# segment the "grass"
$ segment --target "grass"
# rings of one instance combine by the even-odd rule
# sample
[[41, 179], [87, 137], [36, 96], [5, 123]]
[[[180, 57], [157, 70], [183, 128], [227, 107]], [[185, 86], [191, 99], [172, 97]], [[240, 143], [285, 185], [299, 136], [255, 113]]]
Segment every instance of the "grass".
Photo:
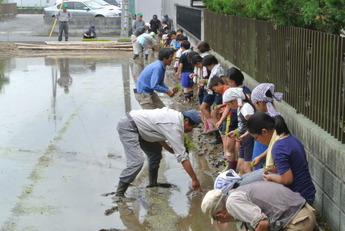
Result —
[[95, 38], [97, 39], [84, 39], [81, 41], [110, 41], [110, 39], [99, 39]]
[[121, 42], [127, 42], [128, 40], [128, 42], [132, 40], [129, 38], [118, 38], [118, 41]]

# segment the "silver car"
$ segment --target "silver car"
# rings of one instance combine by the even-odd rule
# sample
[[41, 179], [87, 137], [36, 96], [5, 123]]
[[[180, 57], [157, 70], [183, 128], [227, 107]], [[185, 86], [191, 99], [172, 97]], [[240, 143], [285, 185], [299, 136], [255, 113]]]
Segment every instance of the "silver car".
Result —
[[[85, 17], [89, 16], [96, 17], [118, 17], [120, 16], [118, 12], [113, 10], [108, 9], [110, 8], [105, 8], [100, 5], [97, 3], [91, 0], [74, 0], [72, 1], [67, 1], [63, 4], [67, 4], [67, 8], [71, 13], [73, 18], [74, 17]], [[59, 12], [61, 4], [58, 4], [51, 7], [48, 7], [44, 8], [44, 16], [49, 17], [55, 17], [55, 15]]]

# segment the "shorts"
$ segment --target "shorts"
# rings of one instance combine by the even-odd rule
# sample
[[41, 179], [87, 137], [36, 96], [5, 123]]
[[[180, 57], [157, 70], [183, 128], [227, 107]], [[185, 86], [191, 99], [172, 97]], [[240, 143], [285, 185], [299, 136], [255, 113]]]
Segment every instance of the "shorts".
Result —
[[238, 125], [237, 114], [237, 110], [231, 110], [231, 114], [228, 116], [226, 118], [222, 123], [220, 127], [220, 131], [222, 135], [225, 135], [229, 133], [229, 132], [234, 130], [237, 129]]
[[218, 93], [216, 93], [214, 92], [215, 95], [214, 102], [216, 105], [221, 105], [222, 103], [222, 95]]
[[206, 103], [210, 105], [212, 105], [214, 103], [215, 95], [215, 94], [210, 95], [210, 93], [209, 95], [205, 89], [204, 91], [203, 98], [202, 102]]
[[205, 92], [204, 87], [200, 87], [198, 90], [198, 94], [199, 104], [201, 105], [203, 101], [204, 93]]
[[192, 88], [194, 84], [193, 81], [193, 79], [188, 76], [193, 73], [191, 72], [182, 72], [181, 74], [181, 78], [180, 83], [181, 81], [181, 86], [184, 88]]
[[248, 135], [240, 142], [240, 151], [239, 158], [243, 158], [245, 162], [246, 161], [252, 161], [252, 156], [254, 144], [254, 138], [252, 136]]

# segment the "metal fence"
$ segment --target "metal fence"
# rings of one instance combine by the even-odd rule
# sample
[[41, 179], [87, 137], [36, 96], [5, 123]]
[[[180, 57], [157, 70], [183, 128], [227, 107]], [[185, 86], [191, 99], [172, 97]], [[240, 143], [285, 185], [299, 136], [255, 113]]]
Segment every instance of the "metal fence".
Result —
[[201, 40], [201, 10], [177, 5], [176, 8], [176, 12], [177, 24], [181, 25], [183, 27], [197, 38]]
[[277, 26], [270, 22], [254, 20], [232, 16], [221, 15], [205, 10], [204, 15], [205, 41], [210, 43], [211, 48], [245, 72], [260, 82], [270, 82], [275, 84], [277, 91], [284, 92], [284, 100], [296, 109], [298, 113], [302, 113], [341, 142], [345, 144], [345, 38], [337, 36], [295, 27]]

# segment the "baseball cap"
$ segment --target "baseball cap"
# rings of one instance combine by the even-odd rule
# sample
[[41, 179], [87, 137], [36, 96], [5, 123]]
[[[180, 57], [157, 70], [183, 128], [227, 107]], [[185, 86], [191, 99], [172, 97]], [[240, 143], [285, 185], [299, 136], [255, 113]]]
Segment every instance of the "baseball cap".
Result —
[[168, 14], [164, 14], [164, 18], [168, 18]]
[[153, 38], [154, 37], [157, 35], [153, 32], [150, 32], [150, 34]]
[[95, 31], [95, 26], [90, 26], [89, 30]]
[[221, 190], [218, 189], [214, 189], [206, 193], [206, 194], [201, 204], [201, 210], [211, 218], [211, 222], [213, 225], [214, 215], [215, 215], [217, 211], [216, 210], [218, 207], [224, 196], [224, 195]]
[[62, 7], [67, 8], [69, 6], [66, 4], [62, 4]]
[[153, 19], [157, 19], [159, 17], [157, 15], [153, 15]]
[[182, 111], [181, 113], [185, 116], [190, 118], [195, 124], [198, 124], [202, 122], [201, 119], [200, 113], [196, 110], [195, 109], [191, 109], [191, 110]]
[[143, 16], [143, 14], [142, 13], [138, 13], [137, 16]]

